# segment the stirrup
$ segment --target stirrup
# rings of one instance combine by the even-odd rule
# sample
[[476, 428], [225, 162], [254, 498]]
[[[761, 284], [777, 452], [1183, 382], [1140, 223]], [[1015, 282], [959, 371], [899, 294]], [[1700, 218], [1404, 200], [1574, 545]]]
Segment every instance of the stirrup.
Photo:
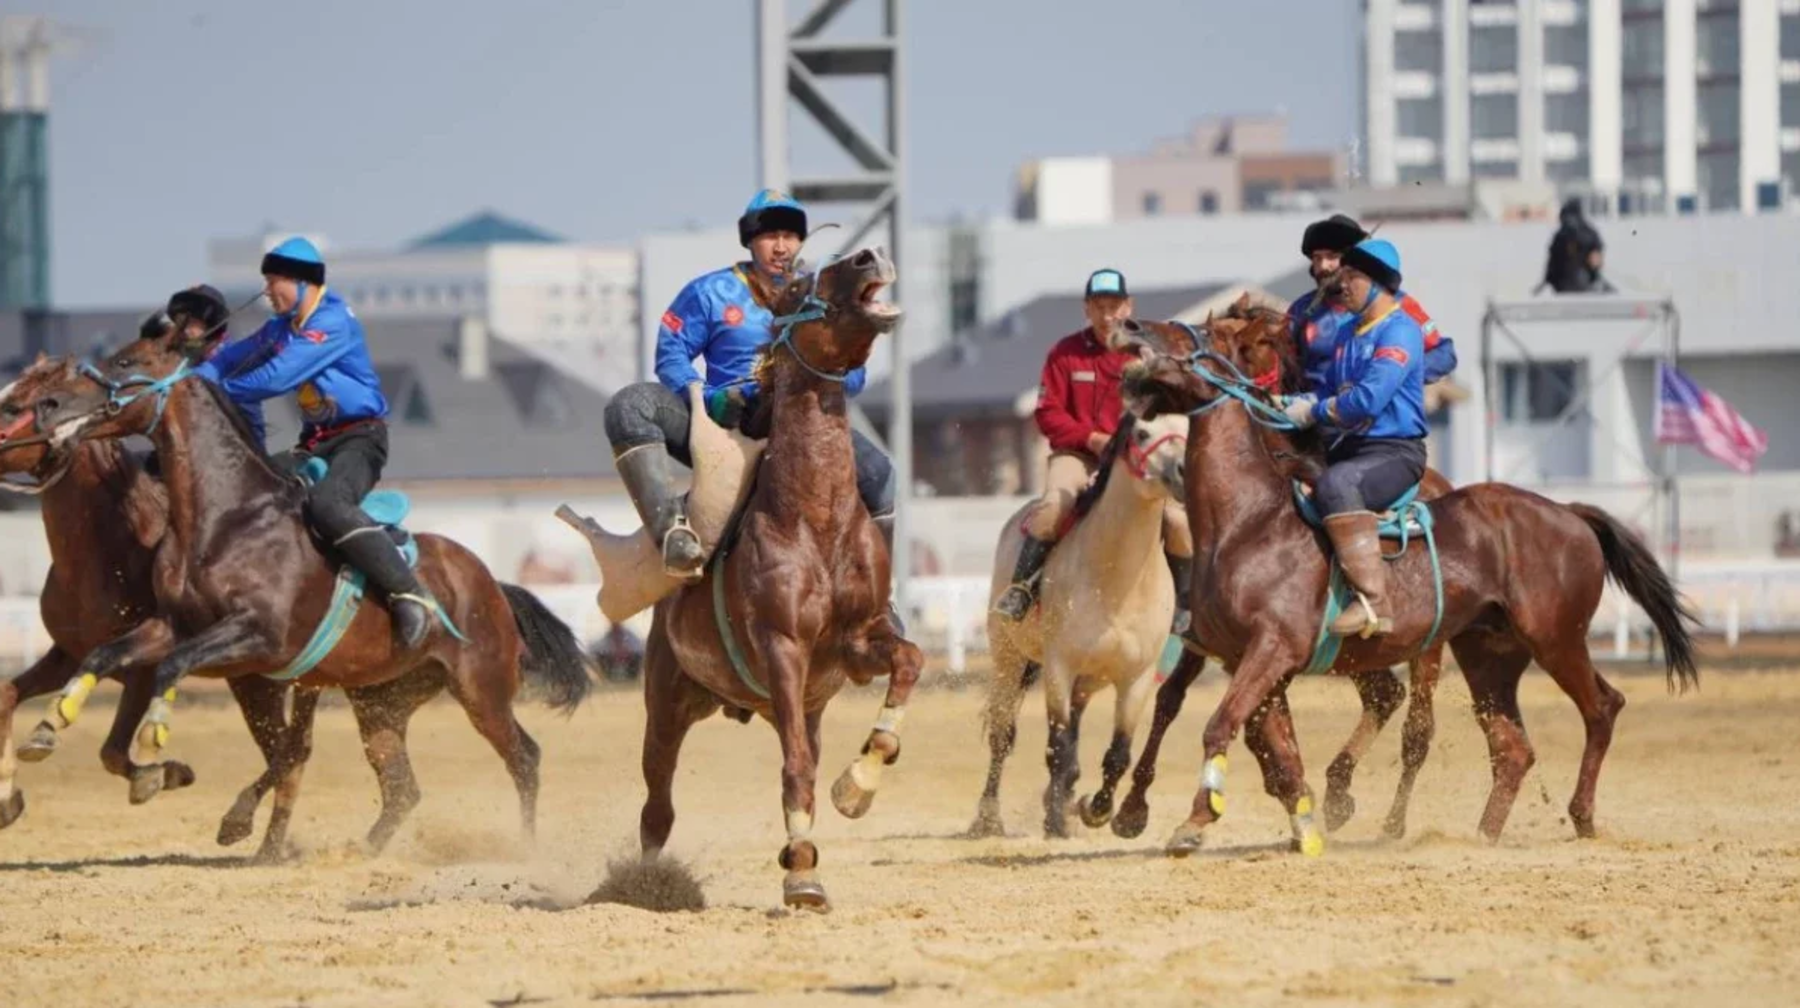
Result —
[[1364, 617], [1362, 626], [1353, 632], [1354, 636], [1365, 640], [1377, 635], [1385, 635], [1392, 632], [1393, 622], [1391, 618], [1379, 616], [1362, 591], [1355, 591], [1353, 604], [1361, 607]]
[[[1030, 582], [1013, 582], [994, 603], [993, 612], [1016, 621], [1023, 620], [1037, 600]], [[1024, 600], [1016, 613], [1009, 611], [1005, 607], [1009, 599], [1016, 596]]]
[[[683, 514], [677, 517], [669, 529], [664, 533], [660, 547], [665, 573], [679, 580], [690, 581], [697, 580], [703, 576], [705, 565], [705, 552], [699, 536]], [[676, 564], [675, 547], [680, 541], [679, 537], [684, 537], [692, 543], [693, 565], [691, 569]]]

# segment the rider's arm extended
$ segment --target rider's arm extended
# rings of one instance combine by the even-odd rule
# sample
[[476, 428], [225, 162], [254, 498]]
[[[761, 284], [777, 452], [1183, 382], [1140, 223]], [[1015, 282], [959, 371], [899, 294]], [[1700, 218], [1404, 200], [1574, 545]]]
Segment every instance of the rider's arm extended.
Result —
[[[219, 369], [224, 376], [221, 385], [232, 400], [240, 402], [256, 402], [293, 392], [356, 348], [352, 319], [346, 314], [335, 314], [309, 320], [307, 328], [298, 333], [282, 332], [267, 359], [247, 370]], [[284, 321], [276, 320], [274, 324], [287, 325]]]
[[697, 283], [690, 283], [677, 296], [662, 316], [657, 334], [655, 357], [655, 373], [660, 382], [681, 396], [689, 385], [701, 383], [701, 378], [694, 366], [694, 360], [703, 354], [711, 338], [712, 323], [705, 297]]
[[1314, 420], [1340, 428], [1354, 428], [1379, 417], [1412, 371], [1421, 369], [1424, 352], [1422, 332], [1409, 317], [1392, 318], [1389, 322], [1380, 326], [1375, 335], [1375, 345], [1369, 365], [1352, 388], [1315, 405]]

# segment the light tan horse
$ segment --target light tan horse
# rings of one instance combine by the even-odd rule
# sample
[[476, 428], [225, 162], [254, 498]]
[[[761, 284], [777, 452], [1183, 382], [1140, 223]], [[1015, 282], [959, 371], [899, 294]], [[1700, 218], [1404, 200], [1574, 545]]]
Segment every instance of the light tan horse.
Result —
[[[1164, 561], [1163, 525], [1166, 502], [1182, 499], [1186, 416], [1133, 421], [1128, 414], [1102, 459], [1091, 505], [1056, 546], [1042, 571], [1037, 606], [1018, 622], [990, 611], [988, 629], [994, 667], [984, 718], [991, 751], [990, 767], [971, 837], [1003, 833], [998, 797], [1002, 767], [1015, 742], [1017, 717], [1034, 665], [1042, 670], [1049, 730], [1046, 758], [1051, 778], [1044, 797], [1046, 835], [1067, 836], [1066, 814], [1079, 773], [1077, 743], [1080, 716], [1089, 696], [1108, 685], [1116, 690], [1113, 739], [1104, 757], [1102, 788], [1079, 804], [1083, 822], [1094, 828], [1111, 820], [1113, 790], [1130, 765], [1133, 735], [1157, 681], [1154, 672], [1168, 637], [1175, 603], [1173, 580]], [[990, 605], [1008, 586], [1021, 543], [1022, 508], [1001, 532], [991, 580]]]

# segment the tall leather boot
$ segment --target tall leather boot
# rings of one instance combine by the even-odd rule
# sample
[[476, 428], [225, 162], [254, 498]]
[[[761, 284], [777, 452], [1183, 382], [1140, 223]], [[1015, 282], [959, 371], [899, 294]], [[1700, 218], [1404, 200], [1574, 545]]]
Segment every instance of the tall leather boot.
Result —
[[705, 553], [697, 534], [688, 523], [685, 513], [685, 493], [679, 490], [677, 464], [663, 444], [654, 442], [631, 448], [615, 459], [615, 466], [645, 527], [660, 549], [665, 570], [671, 576], [685, 580], [698, 579], [703, 573]]
[[[892, 513], [884, 516], [872, 519], [887, 546], [891, 559], [894, 549], [895, 517]], [[905, 638], [905, 624], [890, 593], [886, 616], [897, 637]]]
[[334, 547], [345, 559], [364, 574], [369, 582], [385, 596], [398, 644], [405, 650], [413, 650], [423, 643], [431, 626], [432, 608], [416, 577], [387, 531], [372, 523], [352, 531], [335, 542]]
[[1035, 602], [1038, 578], [1054, 543], [1039, 539], [1027, 533], [1016, 562], [1012, 583], [994, 604], [993, 611], [1015, 621], [1023, 620]]
[[1392, 624], [1386, 605], [1387, 574], [1386, 563], [1382, 558], [1378, 532], [1378, 515], [1366, 510], [1329, 516], [1324, 519], [1326, 531], [1346, 576], [1362, 598], [1348, 605], [1329, 628], [1331, 633], [1343, 636], [1355, 634], [1365, 637], [1391, 632]]

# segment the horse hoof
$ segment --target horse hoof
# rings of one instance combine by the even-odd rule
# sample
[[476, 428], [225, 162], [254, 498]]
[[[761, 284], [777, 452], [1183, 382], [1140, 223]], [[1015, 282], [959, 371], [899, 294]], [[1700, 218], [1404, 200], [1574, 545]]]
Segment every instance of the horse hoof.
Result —
[[875, 790], [865, 788], [856, 780], [859, 761], [846, 769], [835, 782], [831, 791], [832, 800], [835, 808], [846, 818], [857, 819], [867, 814], [875, 797]]
[[784, 881], [784, 903], [791, 908], [828, 914], [830, 906], [826, 892], [815, 870], [790, 871]]
[[163, 768], [163, 790], [168, 791], [177, 790], [191, 786], [196, 782], [197, 776], [191, 767], [184, 763], [176, 761], [167, 761], [162, 764]]
[[50, 757], [56, 749], [58, 738], [57, 733], [46, 725], [40, 723], [26, 740], [16, 748], [16, 756], [21, 762], [30, 763], [42, 762]]
[[1102, 804], [1093, 800], [1091, 796], [1083, 796], [1079, 801], [1077, 807], [1079, 816], [1084, 824], [1091, 829], [1097, 829], [1108, 824], [1113, 816], [1110, 802]]
[[965, 834], [966, 839], [982, 839], [1005, 836], [1004, 822], [997, 810], [991, 810], [985, 808], [981, 809]]
[[1347, 793], [1339, 792], [1327, 792], [1323, 802], [1324, 822], [1327, 832], [1335, 832], [1352, 819], [1356, 810], [1356, 803], [1353, 797]]
[[1124, 839], [1133, 839], [1141, 835], [1147, 827], [1149, 811], [1147, 804], [1134, 805], [1128, 801], [1113, 818], [1110, 825], [1114, 835]]
[[164, 782], [164, 772], [163, 765], [159, 763], [146, 766], [133, 767], [130, 773], [129, 800], [132, 805], [140, 805], [148, 802], [163, 790]]
[[297, 860], [299, 856], [298, 848], [284, 841], [276, 844], [265, 843], [256, 853], [247, 860], [249, 864], [257, 866], [269, 866], [287, 863]]
[[1182, 823], [1171, 836], [1165, 847], [1167, 855], [1174, 858], [1184, 858], [1198, 851], [1203, 845], [1204, 836], [1201, 828], [1190, 821]]
[[1315, 829], [1290, 840], [1290, 851], [1312, 859], [1323, 855], [1326, 847], [1324, 836]]
[[1069, 839], [1070, 835], [1066, 821], [1059, 819], [1057, 820], [1047, 820], [1044, 824], [1044, 834], [1046, 839], [1060, 840]]
[[4, 829], [18, 820], [23, 814], [25, 807], [24, 794], [22, 790], [15, 789], [9, 798], [0, 803], [0, 829]]
[[1390, 841], [1404, 840], [1407, 830], [1404, 818], [1389, 817], [1383, 824], [1383, 836]]

